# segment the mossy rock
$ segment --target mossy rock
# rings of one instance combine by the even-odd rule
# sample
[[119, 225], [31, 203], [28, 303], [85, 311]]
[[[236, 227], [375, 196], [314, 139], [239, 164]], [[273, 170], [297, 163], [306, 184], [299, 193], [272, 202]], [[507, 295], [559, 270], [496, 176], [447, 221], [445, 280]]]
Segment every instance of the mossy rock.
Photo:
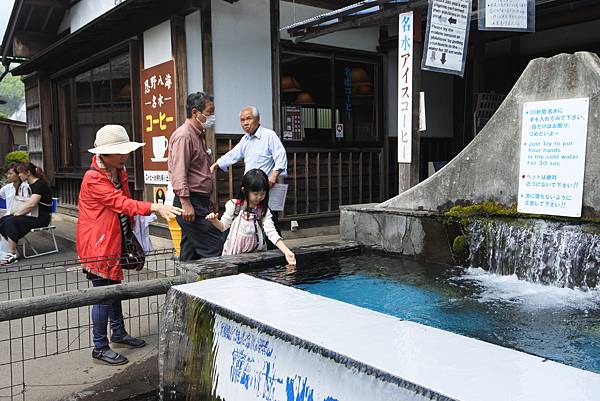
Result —
[[465, 235], [460, 235], [456, 237], [455, 236], [452, 246], [452, 251], [456, 254], [460, 254], [465, 252], [468, 251], [469, 247], [469, 240], [467, 236]]

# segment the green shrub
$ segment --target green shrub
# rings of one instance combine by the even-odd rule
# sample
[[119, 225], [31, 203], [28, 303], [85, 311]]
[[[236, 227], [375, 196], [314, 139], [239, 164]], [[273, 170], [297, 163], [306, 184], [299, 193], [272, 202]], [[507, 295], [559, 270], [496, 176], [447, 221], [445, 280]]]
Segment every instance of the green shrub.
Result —
[[5, 156], [4, 165], [4, 171], [6, 171], [6, 168], [9, 164], [14, 163], [18, 164], [20, 163], [24, 163], [29, 161], [28, 152], [24, 151], [14, 151], [9, 153]]

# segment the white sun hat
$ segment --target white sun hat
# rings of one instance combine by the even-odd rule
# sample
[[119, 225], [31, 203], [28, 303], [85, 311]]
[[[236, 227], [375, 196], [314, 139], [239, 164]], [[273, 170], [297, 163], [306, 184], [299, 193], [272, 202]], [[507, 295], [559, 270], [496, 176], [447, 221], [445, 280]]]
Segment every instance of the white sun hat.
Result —
[[105, 125], [97, 131], [94, 144], [94, 148], [87, 150], [91, 153], [96, 154], [128, 154], [145, 145], [145, 143], [132, 142], [129, 137], [125, 128], [120, 125]]

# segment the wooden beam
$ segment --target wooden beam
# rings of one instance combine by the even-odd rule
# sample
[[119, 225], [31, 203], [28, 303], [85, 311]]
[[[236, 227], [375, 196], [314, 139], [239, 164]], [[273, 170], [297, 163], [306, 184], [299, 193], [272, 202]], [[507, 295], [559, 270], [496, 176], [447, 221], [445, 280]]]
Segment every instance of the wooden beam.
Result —
[[47, 39], [34, 38], [34, 37], [26, 35], [19, 35], [15, 34], [13, 37], [13, 56], [16, 57], [27, 58], [31, 57], [39, 51], [47, 47], [51, 42], [51, 40]]
[[[5, 34], [4, 40], [6, 40], [6, 42], [3, 41], [2, 56], [4, 64], [8, 53], [8, 49], [13, 47], [12, 43], [14, 33], [16, 29], [17, 20], [19, 16], [23, 6], [24, 1], [19, 1], [12, 13], [10, 18], [9, 25]], [[14, 50], [13, 49], [13, 56], [15, 57]]]
[[176, 118], [178, 127], [186, 121], [186, 101], [188, 93], [188, 81], [186, 37], [185, 24], [185, 17], [181, 16], [175, 16], [171, 18], [171, 28], [172, 54], [175, 65], [176, 88], [177, 104], [176, 106], [177, 114]]
[[280, 20], [280, 4], [279, 0], [270, 0], [270, 19], [271, 41], [271, 55], [272, 89], [272, 110], [273, 116], [272, 129], [281, 136], [281, 99], [280, 92], [281, 72], [280, 67], [281, 63], [280, 56], [280, 32], [279, 28]]
[[182, 276], [165, 278], [114, 285], [73, 290], [47, 295], [4, 301], [0, 302], [0, 322], [71, 309], [89, 305], [106, 303], [115, 300], [122, 300], [139, 298], [167, 293], [172, 286], [186, 283], [186, 278]]
[[[203, 81], [203, 91], [214, 96], [214, 85], [212, 35], [212, 10], [211, 1], [203, 1], [200, 6], [201, 25]], [[217, 149], [217, 144], [214, 129], [209, 129], [206, 134], [207, 146], [212, 152], [212, 158], [216, 157]], [[211, 196], [211, 200], [214, 205], [218, 205], [218, 195], [217, 191], [216, 180], [213, 180], [213, 190]]]
[[59, 9], [67, 9], [69, 6], [68, 1], [62, 0], [23, 0], [22, 2], [27, 4], [28, 5], [38, 7], [43, 7]]
[[51, 7], [46, 15], [44, 22], [41, 29], [41, 32], [45, 32], [48, 26], [50, 20], [53, 14], [55, 9]]

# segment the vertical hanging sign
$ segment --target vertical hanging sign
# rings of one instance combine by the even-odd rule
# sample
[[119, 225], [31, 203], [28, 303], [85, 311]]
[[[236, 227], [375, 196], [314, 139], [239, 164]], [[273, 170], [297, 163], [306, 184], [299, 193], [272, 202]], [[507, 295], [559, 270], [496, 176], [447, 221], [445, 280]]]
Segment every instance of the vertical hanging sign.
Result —
[[531, 32], [535, 31], [535, 0], [478, 0], [478, 26], [479, 30], [497, 31], [510, 31]]
[[166, 62], [141, 71], [141, 81], [144, 85], [141, 89], [142, 127], [145, 145], [144, 150], [144, 179], [146, 184], [165, 185], [169, 182], [167, 163], [167, 154], [169, 138], [176, 128], [176, 101], [174, 75], [174, 60]]
[[428, 19], [422, 62], [422, 69], [427, 70], [441, 72], [463, 76], [465, 66], [472, 8], [472, 0], [429, 0]]
[[413, 74], [413, 28], [414, 16], [412, 11], [399, 15], [399, 26], [398, 75], [398, 163], [411, 163], [412, 145]]

